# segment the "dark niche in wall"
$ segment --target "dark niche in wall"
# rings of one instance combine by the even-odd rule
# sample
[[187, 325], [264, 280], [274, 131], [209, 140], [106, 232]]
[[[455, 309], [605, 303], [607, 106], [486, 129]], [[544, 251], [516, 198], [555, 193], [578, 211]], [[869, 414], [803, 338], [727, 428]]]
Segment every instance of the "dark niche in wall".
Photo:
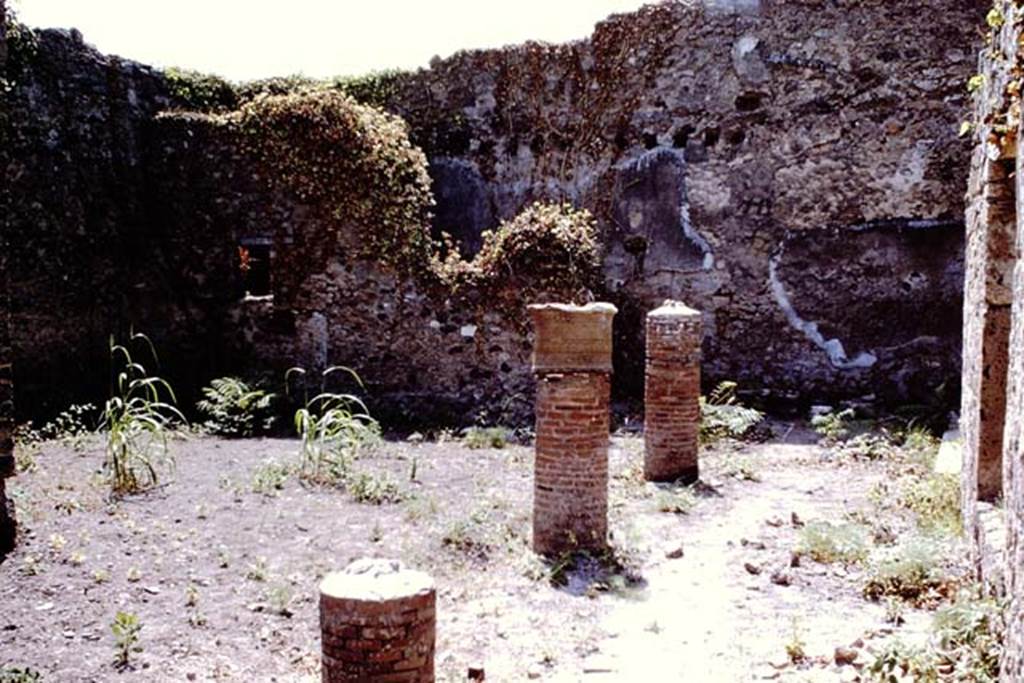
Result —
[[436, 239], [445, 231], [454, 238], [464, 256], [474, 256], [482, 246], [482, 233], [497, 226], [495, 217], [486, 183], [474, 165], [460, 159], [444, 158], [431, 159], [429, 170], [432, 180], [432, 190], [436, 201], [432, 231]]
[[238, 248], [238, 266], [241, 274], [242, 290], [242, 295], [249, 297], [260, 297], [272, 295], [272, 240], [268, 238], [249, 238], [241, 239]]
[[638, 259], [639, 271], [650, 274], [660, 271], [699, 271], [705, 267], [711, 249], [690, 222], [686, 183], [686, 162], [682, 150], [664, 147], [659, 147], [620, 167], [614, 191], [613, 216], [626, 251]]

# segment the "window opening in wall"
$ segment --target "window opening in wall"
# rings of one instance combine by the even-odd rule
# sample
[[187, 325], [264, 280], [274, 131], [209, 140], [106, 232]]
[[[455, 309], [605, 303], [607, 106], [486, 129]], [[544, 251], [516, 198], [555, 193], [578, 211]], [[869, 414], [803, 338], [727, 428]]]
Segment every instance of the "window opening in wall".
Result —
[[266, 297], [272, 295], [271, 276], [272, 242], [268, 239], [258, 238], [242, 239], [238, 247], [238, 265], [242, 278], [243, 297]]

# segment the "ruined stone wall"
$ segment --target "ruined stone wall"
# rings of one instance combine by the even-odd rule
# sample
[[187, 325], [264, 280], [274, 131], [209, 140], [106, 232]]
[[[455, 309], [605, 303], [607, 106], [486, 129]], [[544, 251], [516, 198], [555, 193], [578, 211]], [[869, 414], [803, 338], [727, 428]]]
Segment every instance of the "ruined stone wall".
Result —
[[[167, 352], [172, 342], [195, 339], [198, 351], [204, 330], [184, 316], [173, 319], [158, 314], [171, 305], [185, 309], [184, 302], [203, 298], [204, 273], [189, 281], [179, 275], [164, 258], [168, 251], [158, 248], [148, 207], [147, 176], [143, 159], [151, 117], [172, 104], [162, 75], [153, 69], [95, 52], [77, 32], [52, 31], [30, 32], [22, 27], [10, 42], [6, 77], [10, 84], [5, 111], [4, 232], [11, 249], [9, 261], [16, 383], [25, 413], [43, 414], [65, 408], [69, 402], [94, 399], [107, 388], [107, 346], [109, 334], [125, 334], [132, 326], [150, 333]], [[175, 339], [161, 340], [163, 330], [153, 329], [152, 313], [176, 332]], [[188, 232], [192, 248], [201, 249], [189, 227], [200, 218], [192, 216], [177, 227]], [[178, 348], [164, 360], [179, 362], [186, 349]]]
[[[560, 47], [532, 45], [457, 55], [420, 72], [394, 78], [379, 99], [410, 122], [412, 139], [429, 154], [437, 206], [435, 229], [453, 231], [467, 254], [481, 247], [483, 231], [537, 199], [569, 200], [596, 213], [603, 243], [605, 296], [617, 303], [615, 392], [639, 398], [643, 392], [643, 315], [669, 297], [705, 310], [704, 375], [708, 383], [728, 378], [779, 399], [875, 396], [892, 401], [935, 401], [941, 386], [954, 395], [959, 359], [963, 187], [969, 146], [954, 137], [965, 106], [963, 85], [972, 70], [982, 3], [936, 0], [914, 3], [790, 0], [786, 2], [670, 3], [610, 19], [588, 40]], [[43, 31], [19, 41], [6, 70], [12, 79], [4, 221], [11, 243], [13, 346], [20, 411], [37, 416], [103, 392], [107, 335], [136, 327], [153, 336], [184, 399], [213, 375], [337, 363], [356, 367], [383, 409], [403, 416], [433, 408], [438, 415], [528, 414], [533, 392], [525, 314], [496, 309], [493, 293], [465, 287], [457, 296], [345, 249], [328, 254], [282, 298], [243, 300], [237, 249], [242, 240], [271, 243], [282, 278], [306, 249], [293, 236], [325, 220], [325, 206], [282, 195], [185, 108], [196, 106], [156, 70], [96, 53], [74, 32]]]
[[[13, 507], [6, 494], [6, 479], [14, 474], [15, 469], [13, 435], [14, 425], [12, 370], [12, 356], [10, 340], [10, 319], [8, 270], [10, 253], [4, 232], [0, 232], [0, 558], [13, 547], [15, 531]], [[0, 74], [4, 73], [7, 53], [6, 28], [6, 8], [4, 0], [0, 0]], [[5, 152], [0, 152], [1, 161]]]
[[727, 378], [782, 398], [873, 395], [900, 402], [954, 402], [959, 368], [963, 232], [963, 201], [970, 145], [956, 137], [967, 108], [965, 84], [975, 67], [978, 27], [988, 2], [784, 1], [754, 0], [741, 3], [668, 3], [604, 21], [589, 40], [563, 46], [529, 45], [501, 50], [462, 53], [399, 81], [389, 106], [406, 117], [431, 160], [438, 204], [438, 229], [451, 229], [470, 250], [481, 231], [535, 198], [565, 197], [596, 212], [606, 240], [605, 276], [618, 308], [616, 387], [635, 393], [642, 379], [643, 314], [668, 297], [705, 310], [704, 376], [712, 382]]
[[964, 519], [980, 578], [1007, 599], [1005, 646], [1000, 680], [1008, 683], [1021, 680], [1024, 675], [1024, 597], [1020, 588], [1024, 575], [1024, 468], [1024, 277], [1024, 264], [1019, 257], [1024, 247], [1024, 186], [1019, 146], [1021, 125], [1020, 70], [1024, 60], [1020, 47], [1024, 12], [1015, 0], [999, 0], [989, 16], [990, 36], [979, 63], [973, 120], [975, 149], [968, 193], [968, 261], [965, 299], [963, 412], [961, 419], [964, 438], [962, 484]]

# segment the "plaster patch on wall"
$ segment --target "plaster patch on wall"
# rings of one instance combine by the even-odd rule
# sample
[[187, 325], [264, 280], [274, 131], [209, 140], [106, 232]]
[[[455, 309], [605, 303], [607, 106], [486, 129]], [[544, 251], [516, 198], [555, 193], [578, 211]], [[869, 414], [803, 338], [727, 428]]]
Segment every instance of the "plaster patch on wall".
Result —
[[[681, 182], [679, 193], [679, 213], [680, 229], [685, 239], [698, 248], [703, 256], [702, 267], [706, 272], [714, 268], [715, 260], [711, 245], [703, 235], [694, 228], [691, 218], [686, 182]], [[685, 178], [687, 165], [683, 153], [679, 150], [668, 147], [658, 146], [644, 153], [633, 162], [633, 169], [640, 173], [646, 173], [658, 162], [669, 159], [680, 167]]]
[[783, 312], [791, 326], [805, 335], [812, 343], [825, 352], [834, 367], [845, 370], [864, 369], [872, 367], [879, 360], [874, 354], [866, 352], [859, 353], [853, 360], [849, 359], [842, 343], [839, 339], [832, 339], [826, 340], [818, 328], [817, 323], [802, 319], [793, 306], [782, 282], [777, 273], [777, 266], [782, 254], [780, 252], [769, 261], [769, 283], [772, 294], [776, 302]]

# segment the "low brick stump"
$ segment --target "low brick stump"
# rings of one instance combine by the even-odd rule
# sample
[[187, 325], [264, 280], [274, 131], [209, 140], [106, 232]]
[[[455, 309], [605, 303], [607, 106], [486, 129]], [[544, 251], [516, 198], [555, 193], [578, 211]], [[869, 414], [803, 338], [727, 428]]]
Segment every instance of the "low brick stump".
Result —
[[538, 384], [536, 411], [536, 445], [533, 522], [533, 548], [539, 554], [551, 556], [580, 549], [601, 550], [607, 546], [608, 466], [610, 379], [612, 364], [612, 319], [617, 311], [611, 304], [591, 304], [583, 307], [558, 304], [529, 306], [536, 333], [533, 365]]
[[677, 302], [667, 302], [663, 306], [649, 313], [646, 320], [645, 444], [644, 472], [646, 480], [657, 482], [680, 481], [691, 483], [699, 479], [698, 457], [700, 417], [700, 360], [702, 329], [700, 313]]
[[432, 579], [425, 573], [406, 569], [397, 561], [364, 559], [353, 563], [343, 571], [330, 574], [320, 583], [320, 618], [322, 638], [322, 682], [327, 683], [355, 682], [422, 683], [434, 682], [434, 659], [436, 624], [436, 595]]

